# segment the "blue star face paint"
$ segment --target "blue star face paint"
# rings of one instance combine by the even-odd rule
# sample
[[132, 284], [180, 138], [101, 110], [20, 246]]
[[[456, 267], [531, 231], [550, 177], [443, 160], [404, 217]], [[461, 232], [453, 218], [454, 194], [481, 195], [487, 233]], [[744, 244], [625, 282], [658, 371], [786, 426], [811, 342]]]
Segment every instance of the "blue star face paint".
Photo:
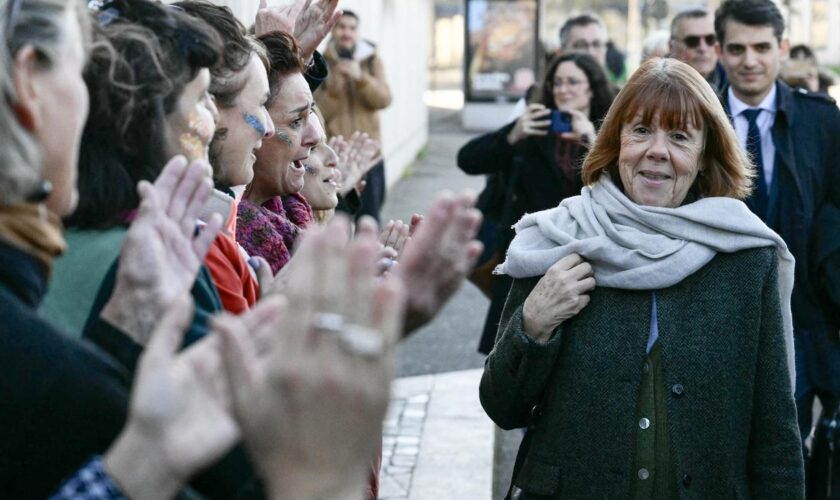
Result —
[[264, 136], [266, 132], [265, 126], [262, 123], [257, 117], [251, 114], [247, 113], [243, 116], [244, 121], [254, 129], [260, 137]]

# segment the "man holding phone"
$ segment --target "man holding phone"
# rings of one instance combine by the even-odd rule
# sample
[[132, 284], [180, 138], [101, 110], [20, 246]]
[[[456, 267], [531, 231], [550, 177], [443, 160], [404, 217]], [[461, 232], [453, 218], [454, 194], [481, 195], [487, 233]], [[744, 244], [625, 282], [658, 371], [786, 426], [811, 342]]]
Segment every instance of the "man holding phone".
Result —
[[[369, 41], [360, 39], [358, 32], [359, 18], [353, 11], [345, 10], [332, 31], [332, 37], [324, 55], [330, 69], [328, 78], [314, 96], [326, 122], [326, 130], [329, 137], [340, 135], [348, 139], [356, 131], [367, 133], [372, 139], [380, 140], [380, 133], [378, 111], [390, 105], [391, 101], [390, 89], [385, 80], [382, 62], [376, 53], [376, 47]], [[356, 216], [370, 215], [378, 221], [380, 209], [384, 201], [386, 187], [384, 163], [380, 162], [367, 173], [366, 186], [361, 195], [361, 206]]]

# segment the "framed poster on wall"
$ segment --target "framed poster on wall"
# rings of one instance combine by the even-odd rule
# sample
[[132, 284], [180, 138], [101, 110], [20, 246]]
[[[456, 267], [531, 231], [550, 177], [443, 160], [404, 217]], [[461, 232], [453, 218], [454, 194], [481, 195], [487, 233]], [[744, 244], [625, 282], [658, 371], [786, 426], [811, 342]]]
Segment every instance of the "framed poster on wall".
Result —
[[467, 101], [475, 102], [507, 100], [518, 100], [535, 80], [539, 54], [538, 44], [539, 0], [466, 0], [465, 33], [466, 38], [465, 69], [465, 96]]

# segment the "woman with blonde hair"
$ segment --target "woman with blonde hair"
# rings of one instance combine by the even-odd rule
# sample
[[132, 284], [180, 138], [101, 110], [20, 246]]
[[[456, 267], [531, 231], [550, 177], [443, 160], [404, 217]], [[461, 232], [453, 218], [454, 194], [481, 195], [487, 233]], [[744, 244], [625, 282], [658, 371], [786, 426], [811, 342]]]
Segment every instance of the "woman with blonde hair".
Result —
[[503, 428], [529, 427], [520, 451], [511, 491], [515, 498], [675, 498], [689, 495], [701, 498], [803, 498], [804, 475], [792, 389], [793, 349], [790, 301], [794, 262], [782, 239], [763, 224], [741, 201], [751, 190], [752, 169], [714, 92], [692, 68], [674, 59], [651, 59], [642, 65], [617, 97], [584, 164], [582, 195], [564, 200], [558, 207], [525, 216], [518, 224], [505, 262], [497, 270], [514, 277], [493, 352], [489, 355], [480, 387], [481, 402], [490, 417]]

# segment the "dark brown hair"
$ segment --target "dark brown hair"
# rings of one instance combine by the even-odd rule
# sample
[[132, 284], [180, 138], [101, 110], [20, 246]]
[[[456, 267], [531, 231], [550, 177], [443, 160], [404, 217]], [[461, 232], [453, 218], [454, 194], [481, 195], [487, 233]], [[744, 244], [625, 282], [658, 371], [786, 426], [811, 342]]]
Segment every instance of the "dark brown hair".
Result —
[[275, 31], [259, 36], [258, 40], [265, 46], [270, 66], [268, 75], [270, 90], [270, 96], [266, 107], [270, 107], [277, 95], [284, 78], [292, 74], [304, 72], [305, 68], [298, 45], [293, 36], [279, 31]]

